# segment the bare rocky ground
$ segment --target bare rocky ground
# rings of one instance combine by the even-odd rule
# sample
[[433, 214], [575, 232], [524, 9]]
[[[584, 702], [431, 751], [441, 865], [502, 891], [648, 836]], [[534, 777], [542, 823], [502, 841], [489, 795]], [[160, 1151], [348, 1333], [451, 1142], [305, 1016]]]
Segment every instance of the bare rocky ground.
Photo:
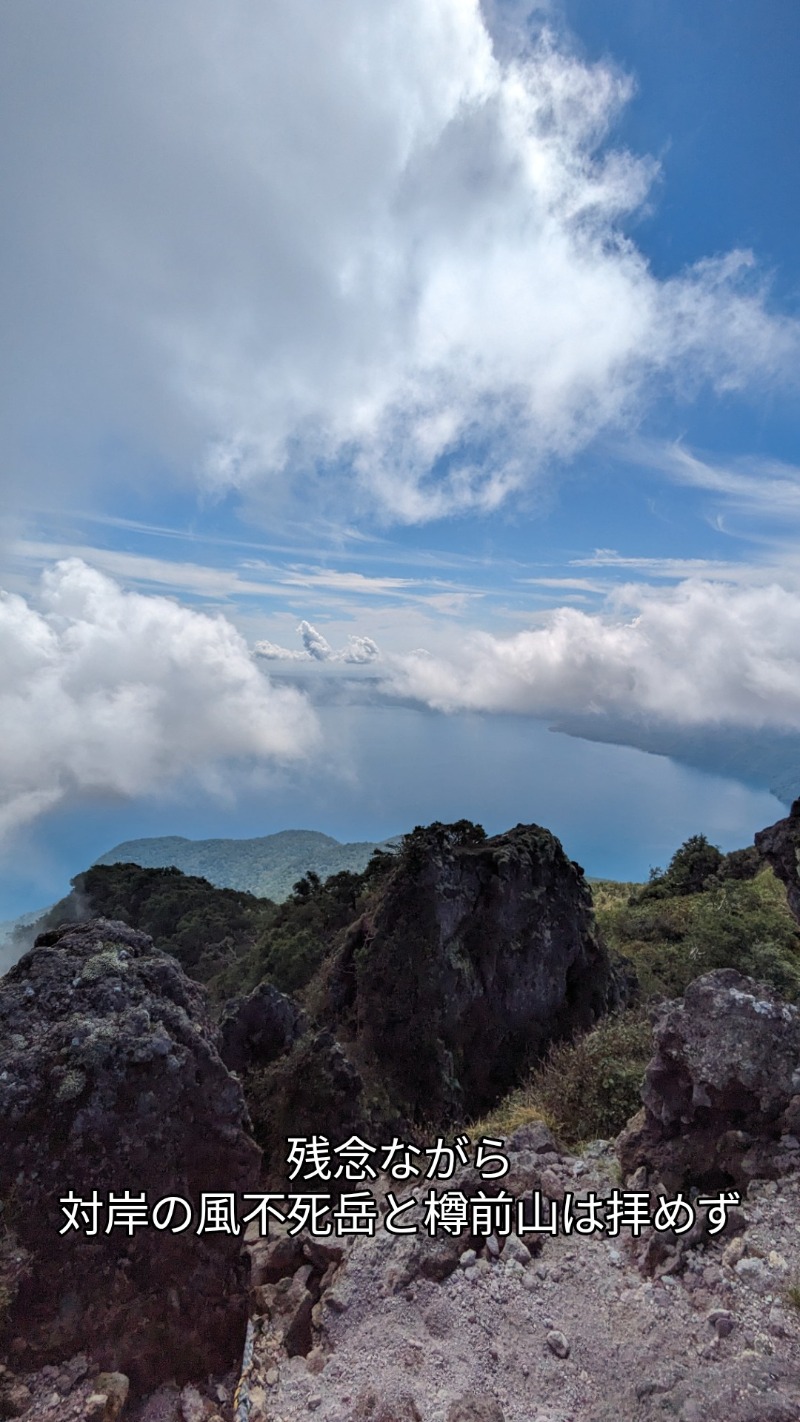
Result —
[[[651, 1272], [653, 1250], [645, 1239], [547, 1236], [541, 1251], [522, 1264], [520, 1250], [506, 1246], [496, 1259], [488, 1247], [472, 1265], [469, 1255], [442, 1281], [424, 1277], [425, 1247], [403, 1245], [383, 1231], [353, 1246], [316, 1307], [320, 1344], [309, 1355], [280, 1360], [269, 1343], [270, 1323], [265, 1319], [254, 1357], [251, 1416], [291, 1422], [312, 1414], [320, 1421], [409, 1422], [505, 1422], [647, 1422], [674, 1417], [687, 1422], [787, 1422], [800, 1418], [800, 1313], [791, 1301], [791, 1288], [800, 1253], [800, 1180], [796, 1175], [777, 1182], [754, 1183], [744, 1204], [744, 1232], [674, 1250]], [[542, 1182], [557, 1194], [556, 1180], [606, 1195], [615, 1183], [609, 1155], [592, 1158], [540, 1157], [551, 1178]]]
[[[255, 1422], [459, 1422], [769, 1422], [800, 1420], [800, 1316], [791, 1287], [800, 1281], [800, 1174], [793, 1172], [776, 1181], [752, 1181], [732, 1233], [698, 1240], [691, 1235], [663, 1244], [664, 1236], [546, 1236], [533, 1254], [518, 1242], [491, 1239], [472, 1256], [463, 1239], [392, 1236], [379, 1226], [374, 1236], [348, 1241], [276, 1238], [251, 1240], [253, 1359], [243, 1376], [237, 1419]], [[32, 1374], [0, 1377], [0, 1415], [19, 1415], [36, 1422], [214, 1422], [232, 1419], [236, 1377], [214, 1378], [180, 1389], [166, 1384], [143, 1401], [124, 1400], [124, 1381], [98, 1377], [85, 1357]], [[566, 1187], [579, 1197], [591, 1188], [605, 1199], [619, 1180], [611, 1147], [595, 1142], [580, 1158], [557, 1152], [543, 1127], [536, 1148], [510, 1152], [511, 1172], [502, 1183], [515, 1196], [536, 1187], [556, 1200]], [[380, 1200], [385, 1188], [399, 1188], [385, 1179], [374, 1186]], [[450, 1185], [470, 1188], [464, 1173]]]

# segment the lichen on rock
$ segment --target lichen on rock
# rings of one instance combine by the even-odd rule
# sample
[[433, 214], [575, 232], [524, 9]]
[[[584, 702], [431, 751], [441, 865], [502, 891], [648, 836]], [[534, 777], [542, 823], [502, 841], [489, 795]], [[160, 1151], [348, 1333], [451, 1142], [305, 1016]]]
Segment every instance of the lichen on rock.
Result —
[[98, 920], [46, 932], [0, 983], [0, 1107], [4, 1147], [0, 1160], [0, 1197], [13, 1196], [16, 1235], [32, 1261], [13, 1304], [6, 1328], [24, 1338], [29, 1363], [65, 1356], [90, 1342], [97, 1364], [153, 1386], [167, 1376], [187, 1377], [229, 1365], [239, 1351], [247, 1309], [238, 1236], [136, 1228], [106, 1230], [107, 1215], [100, 1213], [96, 1233], [64, 1227], [67, 1217], [58, 1200], [70, 1194], [83, 1200], [145, 1194], [150, 1205], [167, 1196], [185, 1197], [196, 1210], [201, 1193], [254, 1190], [259, 1180], [259, 1152], [250, 1137], [242, 1087], [221, 1062], [203, 988], [188, 979], [177, 962], [153, 948], [152, 940], [121, 923]]
[[643, 1109], [619, 1137], [618, 1152], [624, 1176], [643, 1166], [671, 1190], [697, 1185], [713, 1188], [747, 1184], [750, 1179], [774, 1177], [795, 1166], [800, 1158], [796, 1137], [800, 1121], [800, 1009], [782, 1000], [770, 986], [745, 977], [733, 969], [719, 969], [692, 982], [681, 999], [661, 1005], [654, 1026], [654, 1054], [648, 1066], [642, 1090]]

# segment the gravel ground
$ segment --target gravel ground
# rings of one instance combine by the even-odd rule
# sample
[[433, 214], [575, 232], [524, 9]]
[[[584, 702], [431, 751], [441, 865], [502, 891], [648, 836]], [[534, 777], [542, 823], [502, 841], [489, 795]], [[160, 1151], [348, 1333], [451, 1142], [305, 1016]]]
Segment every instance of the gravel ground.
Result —
[[[289, 1422], [312, 1415], [320, 1422], [348, 1422], [352, 1418], [406, 1422], [489, 1422], [589, 1422], [637, 1422], [674, 1417], [683, 1422], [788, 1422], [800, 1418], [800, 1313], [791, 1302], [790, 1289], [800, 1257], [800, 1184], [797, 1177], [753, 1187], [744, 1209], [746, 1228], [738, 1237], [721, 1237], [685, 1252], [678, 1271], [651, 1278], [640, 1259], [642, 1244], [627, 1238], [547, 1236], [541, 1252], [527, 1261], [497, 1259], [487, 1250], [473, 1263], [469, 1256], [441, 1283], [419, 1275], [397, 1288], [409, 1269], [398, 1265], [404, 1246], [383, 1231], [353, 1245], [316, 1309], [319, 1344], [310, 1354], [282, 1360], [269, 1340], [271, 1325], [265, 1319], [255, 1352], [253, 1398], [264, 1417]], [[580, 1181], [608, 1194], [612, 1180], [593, 1170]], [[571, 1174], [577, 1162], [560, 1158], [561, 1176]]]
[[[254, 1360], [244, 1379], [249, 1422], [461, 1422], [792, 1422], [800, 1422], [800, 1311], [793, 1301], [793, 1285], [800, 1284], [800, 1177], [793, 1175], [776, 1182], [753, 1182], [743, 1205], [744, 1229], [658, 1258], [629, 1236], [548, 1236], [534, 1255], [511, 1241], [496, 1258], [494, 1239], [476, 1254], [464, 1251], [464, 1241], [401, 1240], [383, 1230], [346, 1244], [342, 1262], [290, 1263], [281, 1279], [253, 1289], [255, 1336]], [[201, 1380], [192, 1387], [163, 1387], [144, 1401], [100, 1405], [91, 1360], [79, 1359], [29, 1375], [4, 1375], [3, 1388], [27, 1388], [27, 1422], [116, 1422], [228, 1422], [236, 1378]], [[564, 1186], [607, 1196], [614, 1184], [610, 1153], [598, 1146], [580, 1158], [549, 1153], [512, 1159], [515, 1187], [544, 1184], [555, 1197]], [[277, 1247], [274, 1239], [254, 1245], [254, 1265]], [[285, 1347], [288, 1325], [297, 1335], [289, 1350]]]

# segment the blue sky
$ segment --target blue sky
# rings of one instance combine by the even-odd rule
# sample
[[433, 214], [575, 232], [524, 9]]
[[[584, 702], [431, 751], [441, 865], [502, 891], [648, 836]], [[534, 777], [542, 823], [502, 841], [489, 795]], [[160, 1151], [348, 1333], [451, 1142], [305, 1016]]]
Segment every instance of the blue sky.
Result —
[[[487, 823], [559, 815], [555, 761], [539, 723], [580, 714], [692, 731], [800, 729], [797, 398], [800, 315], [797, 209], [799, 12], [792, 0], [755, 7], [740, 0], [570, 0], [536, 7], [504, 0], [401, 0], [388, 11], [362, 0], [213, 4], [208, 0], [144, 0], [134, 14], [88, 0], [68, 11], [55, 0], [8, 0], [0, 15], [3, 182], [10, 216], [0, 247], [4, 308], [0, 646], [8, 672], [0, 699], [0, 911], [46, 899], [108, 843], [140, 833], [255, 833], [283, 827], [288, 815], [342, 836], [378, 836], [433, 815], [430, 795]], [[582, 832], [578, 791], [563, 828], [601, 862], [603, 788], [629, 778], [639, 855], [619, 849], [618, 873], [642, 872], [669, 848], [643, 830], [652, 787], [606, 750], [580, 773], [596, 787]], [[773, 804], [690, 780], [658, 784], [681, 803], [673, 833], [694, 832], [701, 804], [717, 842], [744, 842]], [[510, 784], [509, 756], [526, 729], [543, 796]], [[622, 808], [613, 815], [618, 844], [628, 843]]]

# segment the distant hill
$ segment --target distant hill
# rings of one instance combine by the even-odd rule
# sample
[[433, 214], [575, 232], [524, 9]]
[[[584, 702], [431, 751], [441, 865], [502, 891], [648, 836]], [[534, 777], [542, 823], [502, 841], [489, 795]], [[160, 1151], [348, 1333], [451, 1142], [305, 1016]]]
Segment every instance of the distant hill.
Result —
[[204, 878], [217, 887], [242, 890], [280, 902], [287, 898], [294, 885], [310, 869], [324, 879], [343, 870], [362, 872], [376, 849], [391, 849], [399, 840], [343, 843], [318, 831], [288, 830], [257, 838], [193, 840], [178, 836], [146, 838], [123, 842], [97, 859], [96, 864], [134, 863], [144, 868], [177, 868], [185, 874]]

